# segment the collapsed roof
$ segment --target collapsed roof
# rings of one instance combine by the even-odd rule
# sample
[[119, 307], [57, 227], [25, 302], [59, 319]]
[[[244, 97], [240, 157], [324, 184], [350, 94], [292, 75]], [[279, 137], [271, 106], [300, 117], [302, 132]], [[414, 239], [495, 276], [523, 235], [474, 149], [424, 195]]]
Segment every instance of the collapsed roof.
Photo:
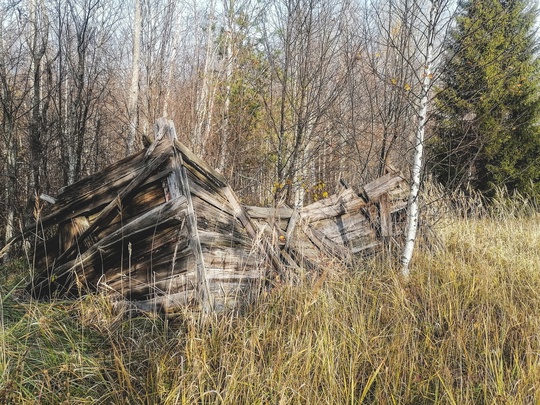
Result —
[[[243, 206], [222, 175], [211, 168], [177, 140], [173, 123], [161, 118], [156, 124], [155, 141], [147, 148], [63, 189], [56, 199], [47, 199], [53, 203], [51, 211], [13, 240], [30, 235], [35, 247], [35, 275], [27, 288], [37, 298], [66, 294], [77, 294], [98, 290], [131, 300], [142, 309], [170, 312], [185, 306], [198, 306], [208, 311], [223, 306], [233, 306], [239, 298], [256, 289], [270, 274], [282, 276], [301, 268], [316, 268], [329, 256], [346, 262], [356, 255], [371, 253], [378, 250], [399, 231], [396, 227], [406, 208], [407, 186], [400, 173], [392, 172], [364, 186], [359, 194], [346, 186], [337, 194], [300, 208], [276, 207], [268, 208]], [[0, 253], [5, 252], [11, 242]]]

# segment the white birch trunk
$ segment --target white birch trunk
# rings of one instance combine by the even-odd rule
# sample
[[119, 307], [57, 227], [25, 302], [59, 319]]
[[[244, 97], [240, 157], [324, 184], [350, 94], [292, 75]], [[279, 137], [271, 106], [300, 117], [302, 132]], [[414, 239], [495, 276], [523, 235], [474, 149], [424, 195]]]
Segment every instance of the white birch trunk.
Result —
[[420, 96], [420, 102], [418, 114], [418, 120], [414, 144], [414, 152], [411, 175], [411, 185], [407, 208], [406, 238], [401, 258], [402, 274], [406, 279], [409, 276], [410, 272], [409, 266], [412, 258], [415, 244], [420, 214], [419, 205], [419, 193], [421, 182], [421, 176], [423, 164], [423, 156], [425, 132], [429, 100], [429, 91], [431, 86], [433, 45], [435, 29], [434, 24], [437, 11], [436, 0], [430, 2], [430, 8], [429, 21], [427, 27], [427, 44], [424, 61], [424, 67], [423, 78]]
[[229, 119], [230, 109], [231, 82], [232, 78], [233, 66], [232, 37], [232, 24], [230, 24], [226, 37], [227, 44], [226, 47], [226, 65], [225, 70], [226, 92], [224, 106], [224, 112], [222, 134], [219, 154], [220, 158], [219, 159], [218, 170], [221, 174], [224, 172], [227, 154], [227, 146], [229, 141], [230, 123]]
[[128, 133], [126, 153], [130, 155], [134, 152], [135, 140], [138, 124], [137, 109], [139, 94], [140, 53], [140, 49], [141, 27], [142, 23], [141, 18], [141, 0], [135, 0], [134, 27], [133, 48], [132, 73], [128, 107], [129, 123], [129, 129]]
[[205, 151], [205, 144], [210, 131], [212, 115], [213, 115], [213, 100], [215, 92], [211, 87], [213, 80], [212, 66], [214, 61], [214, 55], [213, 44], [214, 42], [211, 22], [214, 19], [215, 5], [213, 0], [209, 5], [210, 21], [208, 24], [206, 38], [207, 43], [205, 55], [205, 60], [202, 77], [201, 89], [197, 99], [196, 112], [196, 121], [193, 136], [193, 144], [194, 152], [200, 157], [204, 157]]

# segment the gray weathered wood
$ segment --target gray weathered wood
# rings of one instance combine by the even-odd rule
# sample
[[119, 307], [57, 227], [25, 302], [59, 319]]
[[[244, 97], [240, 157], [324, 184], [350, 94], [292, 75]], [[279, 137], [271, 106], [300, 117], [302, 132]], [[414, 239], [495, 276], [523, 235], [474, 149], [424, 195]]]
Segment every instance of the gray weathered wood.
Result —
[[[197, 221], [194, 209], [190, 185], [184, 164], [182, 154], [178, 152], [175, 147], [174, 151], [172, 165], [173, 171], [167, 180], [170, 194], [172, 198], [184, 195], [187, 201], [187, 223], [188, 235], [193, 253], [195, 255], [198, 293], [201, 305], [204, 311], [208, 312], [212, 311], [213, 305], [213, 299], [210, 291], [204, 262], [204, 258], [198, 232]], [[169, 140], [173, 142], [177, 139], [176, 133], [173, 122], [162, 119], [156, 123], [156, 127], [159, 133], [165, 133]]]
[[149, 158], [144, 168], [134, 180], [127, 186], [103, 209], [99, 215], [93, 222], [86, 231], [77, 238], [76, 243], [59, 256], [56, 262], [60, 264], [69, 259], [76, 251], [77, 246], [82, 246], [85, 239], [101, 227], [108, 225], [112, 219], [117, 215], [114, 212], [115, 208], [121, 209], [123, 199], [128, 196], [162, 163], [168, 158], [168, 154], [164, 153], [161, 153], [154, 157]]
[[245, 208], [248, 215], [253, 219], [265, 219], [269, 218], [284, 219], [289, 219], [293, 213], [293, 209], [286, 207], [280, 207], [272, 208], [252, 206], [246, 206]]
[[344, 189], [341, 193], [316, 202], [303, 208], [302, 209], [300, 215], [302, 220], [308, 222], [312, 222], [330, 218], [334, 218], [350, 212], [355, 212], [366, 206], [364, 200], [357, 196], [352, 189]]
[[390, 203], [388, 194], [384, 193], [379, 197], [379, 201], [378, 205], [379, 209], [379, 216], [381, 237], [387, 238], [392, 236], [392, 231], [391, 210]]
[[[223, 190], [237, 217], [245, 228], [251, 238], [255, 241], [259, 238], [254, 224], [244, 210], [230, 186], [226, 185]], [[266, 254], [272, 265], [278, 273], [282, 271], [282, 264], [279, 255], [268, 241], [269, 240], [263, 238], [260, 242], [260, 246]]]
[[393, 172], [385, 175], [365, 185], [364, 185], [363, 189], [369, 201], [376, 201], [381, 195], [389, 192], [395, 189], [404, 182], [403, 177], [398, 173]]
[[187, 203], [185, 198], [178, 198], [155, 208], [113, 233], [96, 242], [92, 247], [76, 258], [68, 261], [52, 269], [50, 274], [46, 271], [37, 276], [41, 281], [33, 285], [33, 289], [38, 291], [47, 289], [47, 284], [53, 280], [63, 277], [71, 272], [76, 268], [85, 268], [85, 271], [78, 274], [78, 278], [81, 283], [85, 283], [89, 278], [93, 278], [96, 270], [92, 266], [88, 266], [95, 256], [100, 256], [110, 250], [118, 243], [125, 239], [134, 238], [145, 231], [154, 229], [159, 225], [163, 223], [173, 221], [177, 223], [181, 223], [187, 212]]

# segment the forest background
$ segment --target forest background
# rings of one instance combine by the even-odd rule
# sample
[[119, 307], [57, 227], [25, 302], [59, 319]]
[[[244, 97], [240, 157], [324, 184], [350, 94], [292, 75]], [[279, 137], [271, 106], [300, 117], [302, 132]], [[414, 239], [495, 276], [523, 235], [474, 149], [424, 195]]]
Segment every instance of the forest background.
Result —
[[[419, 128], [428, 132], [421, 144], [434, 145], [427, 157], [428, 168], [451, 189], [478, 189], [485, 194], [500, 186], [536, 194], [536, 187], [528, 187], [537, 177], [537, 164], [529, 158], [538, 154], [537, 126], [538, 112], [534, 23], [537, 10], [526, 1], [465, 2], [459, 6], [454, 2], [409, 0], [356, 2], [351, 0], [329, 1], [286, 0], [269, 2], [249, 0], [174, 1], [170, 0], [122, 2], [98, 0], [5, 0], [0, 13], [0, 132], [1, 176], [0, 230], [5, 241], [32, 219], [35, 197], [43, 193], [55, 196], [60, 188], [91, 174], [141, 148], [143, 139], [153, 134], [152, 124], [162, 115], [174, 120], [181, 141], [224, 174], [245, 203], [267, 205], [283, 202], [292, 205], [317, 200], [335, 191], [340, 180], [357, 187], [385, 173], [390, 166], [410, 176]], [[519, 166], [509, 182], [506, 169], [491, 178], [480, 168]], [[521, 128], [521, 133], [492, 136], [497, 122], [504, 128]], [[500, 93], [527, 88], [526, 97], [503, 100]], [[519, 163], [492, 159], [496, 155], [518, 156]], [[483, 102], [479, 107], [463, 92], [464, 88]], [[513, 150], [500, 146], [512, 137]], [[526, 106], [514, 114], [511, 105]], [[526, 152], [516, 154], [526, 142]], [[516, 50], [515, 43], [526, 43]]]

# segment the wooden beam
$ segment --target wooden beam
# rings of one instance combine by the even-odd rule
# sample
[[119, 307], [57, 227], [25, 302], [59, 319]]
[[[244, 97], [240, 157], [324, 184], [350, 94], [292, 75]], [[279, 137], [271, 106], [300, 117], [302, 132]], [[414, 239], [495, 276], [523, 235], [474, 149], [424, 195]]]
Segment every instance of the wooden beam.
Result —
[[57, 262], [60, 266], [64, 262], [70, 260], [77, 251], [77, 246], [82, 246], [86, 238], [101, 227], [108, 225], [110, 221], [118, 214], [114, 210], [117, 208], [121, 210], [123, 200], [133, 192], [144, 182], [146, 178], [160, 166], [169, 157], [170, 153], [166, 148], [168, 142], [163, 141], [165, 148], [156, 148], [156, 156], [151, 155], [147, 157], [148, 162], [146, 162], [144, 169], [106, 206], [85, 232], [81, 234], [73, 245], [58, 257]]
[[[187, 209], [187, 203], [185, 198], [181, 197], [170, 201], [149, 211], [123, 227], [100, 240], [80, 256], [55, 267], [50, 273], [46, 270], [36, 277], [37, 282], [30, 284], [27, 288], [33, 292], [48, 291], [50, 283], [54, 283], [54, 280], [61, 280], [68, 275], [75, 268], [81, 266], [82, 268], [93, 260], [96, 255], [100, 255], [102, 251], [106, 251], [124, 238], [134, 237], [150, 229], [155, 229], [158, 225], [171, 221], [181, 223], [186, 215]], [[79, 281], [84, 283], [93, 272], [93, 270], [89, 273], [82, 271], [77, 273]]]
[[[189, 241], [193, 253], [195, 257], [197, 280], [197, 290], [200, 303], [204, 311], [208, 312], [212, 311], [214, 306], [207, 276], [201, 244], [198, 232], [197, 221], [194, 209], [190, 185], [183, 160], [183, 155], [175, 148], [173, 153], [172, 162], [172, 173], [168, 176], [167, 181], [169, 191], [171, 198], [185, 197], [187, 202], [187, 226]], [[161, 117], [156, 123], [155, 130], [157, 131], [156, 135], [156, 139], [160, 139], [159, 136], [168, 138], [173, 143], [177, 138], [174, 123]]]
[[384, 239], [392, 236], [392, 231], [391, 210], [389, 198], [388, 193], [383, 193], [379, 198], [378, 209], [379, 207], [379, 216], [381, 237]]
[[[235, 215], [244, 227], [251, 238], [255, 242], [259, 236], [254, 224], [243, 207], [239, 202], [234, 192], [229, 185], [225, 185], [222, 189], [235, 213]], [[279, 255], [274, 249], [268, 240], [263, 237], [260, 244], [259, 244], [270, 261], [275, 270], [279, 273], [282, 273], [283, 267]]]
[[398, 173], [393, 172], [383, 176], [367, 184], [363, 188], [364, 192], [368, 199], [368, 201], [376, 201], [382, 194], [387, 193], [399, 186], [399, 185], [405, 181], [402, 175]]

